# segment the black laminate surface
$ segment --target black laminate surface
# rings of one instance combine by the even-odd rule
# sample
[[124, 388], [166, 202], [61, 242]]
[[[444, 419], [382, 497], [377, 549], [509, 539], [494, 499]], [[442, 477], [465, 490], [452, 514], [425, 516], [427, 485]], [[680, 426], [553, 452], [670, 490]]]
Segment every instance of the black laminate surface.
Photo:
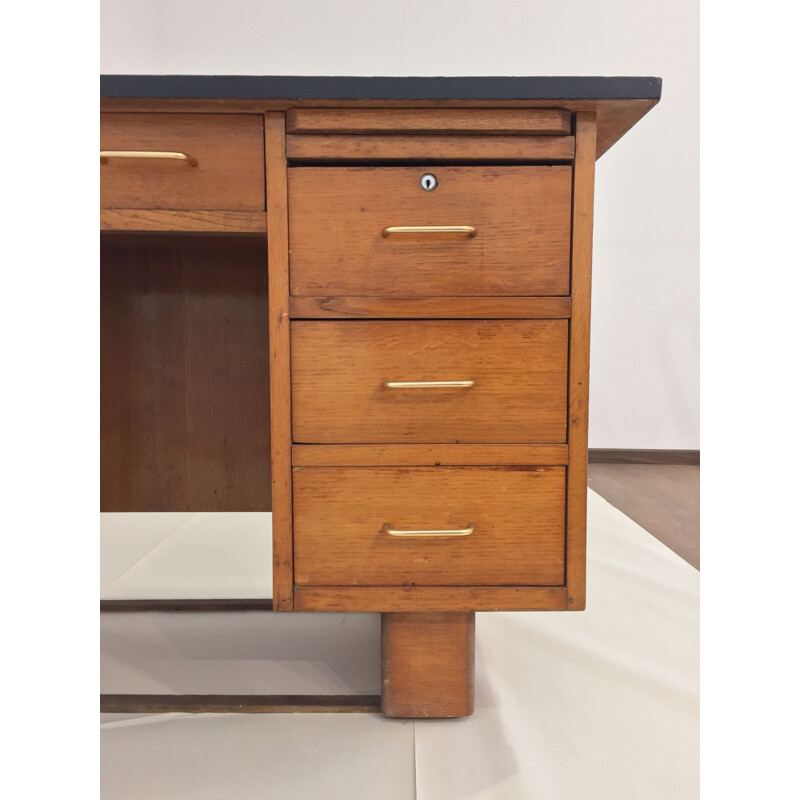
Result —
[[134, 75], [102, 75], [100, 79], [101, 96], [124, 98], [227, 99], [414, 100], [594, 100], [661, 99], [661, 79], [654, 77], [388, 77], [276, 76]]

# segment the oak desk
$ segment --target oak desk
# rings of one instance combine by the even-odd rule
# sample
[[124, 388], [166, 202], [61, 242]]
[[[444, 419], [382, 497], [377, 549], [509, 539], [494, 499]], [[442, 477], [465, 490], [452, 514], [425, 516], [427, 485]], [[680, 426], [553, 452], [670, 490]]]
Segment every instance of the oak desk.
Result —
[[104, 76], [101, 80], [101, 173], [102, 511], [269, 511], [273, 513], [274, 611], [382, 611], [384, 712], [397, 717], [465, 716], [472, 712], [474, 612], [497, 610], [579, 610], [585, 608], [585, 541], [591, 255], [594, 161], [659, 101], [661, 81], [655, 78], [337, 78], [169, 76]]

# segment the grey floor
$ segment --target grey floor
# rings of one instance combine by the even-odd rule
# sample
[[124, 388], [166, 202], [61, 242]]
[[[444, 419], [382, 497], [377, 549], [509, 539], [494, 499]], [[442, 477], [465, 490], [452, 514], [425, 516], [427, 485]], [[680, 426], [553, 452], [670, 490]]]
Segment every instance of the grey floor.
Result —
[[696, 568], [700, 569], [700, 467], [688, 465], [595, 464], [589, 464], [588, 486]]

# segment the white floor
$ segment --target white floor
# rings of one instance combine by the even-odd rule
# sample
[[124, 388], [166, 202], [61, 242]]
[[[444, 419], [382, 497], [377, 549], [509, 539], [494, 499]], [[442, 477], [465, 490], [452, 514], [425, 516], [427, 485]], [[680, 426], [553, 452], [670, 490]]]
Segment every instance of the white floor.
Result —
[[101, 513], [101, 599], [156, 598], [270, 598], [272, 594], [271, 513], [244, 512], [237, 513]]
[[[470, 719], [451, 721], [397, 722], [366, 714], [206, 715], [102, 715], [102, 795], [105, 800], [129, 798], [269, 798], [471, 800], [692, 800], [699, 792], [699, 573], [593, 492], [589, 493], [588, 610], [574, 613], [498, 613], [477, 615], [476, 712]], [[145, 693], [379, 694], [379, 635], [377, 615], [277, 615], [247, 613], [117, 614], [102, 617], [102, 692]], [[179, 557], [180, 546], [162, 546], [172, 565], [169, 569], [158, 556], [159, 542], [188, 538], [163, 533], [169, 525], [120, 556], [107, 529], [123, 521], [104, 520], [104, 549], [119, 555], [104, 572], [104, 596], [177, 596], [264, 596], [249, 557], [242, 565], [242, 591], [236, 591], [237, 567], [229, 561], [224, 582], [203, 554]], [[241, 532], [263, 530], [265, 519], [236, 522], [240, 544], [253, 541], [251, 555], [261, 561], [261, 537]], [[177, 590], [168, 578], [177, 565], [182, 571]], [[198, 514], [198, 530], [211, 523]]]

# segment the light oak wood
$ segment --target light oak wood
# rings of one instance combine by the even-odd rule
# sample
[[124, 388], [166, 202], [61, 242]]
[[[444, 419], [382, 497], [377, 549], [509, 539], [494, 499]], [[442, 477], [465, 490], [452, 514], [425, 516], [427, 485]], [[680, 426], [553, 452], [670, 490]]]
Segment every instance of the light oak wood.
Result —
[[157, 695], [135, 694], [100, 694], [100, 713], [320, 713], [378, 713], [381, 709], [381, 697], [371, 695]]
[[373, 110], [369, 109], [308, 109], [299, 108], [289, 110], [286, 115], [288, 133], [379, 134], [383, 133], [452, 134], [460, 133], [566, 135], [571, 132], [571, 116], [568, 111], [560, 109], [500, 109], [484, 110], [436, 109], [423, 111], [412, 109]]
[[443, 136], [390, 135], [287, 135], [287, 159], [302, 161], [361, 161], [438, 160], [463, 162], [500, 160], [505, 161], [566, 161], [574, 158], [574, 136]]
[[[367, 295], [392, 296], [568, 296], [571, 214], [571, 166], [427, 166], [412, 167], [296, 167], [289, 169], [289, 194], [291, 262], [290, 281], [292, 295], [312, 296]], [[434, 225], [474, 226], [476, 233], [473, 237], [432, 234], [382, 236], [382, 231], [389, 226], [429, 226]], [[419, 178], [429, 170], [437, 176], [439, 186], [431, 192], [422, 190]]]
[[175, 512], [270, 511], [269, 426], [266, 243], [255, 237], [184, 236], [140, 234], [102, 235], [100, 252], [101, 510], [108, 512]]
[[[416, 322], [382, 321], [296, 321], [292, 323], [292, 414], [293, 438], [296, 443], [564, 443], [566, 434], [567, 328], [566, 320], [427, 320]], [[475, 385], [465, 388], [386, 388], [385, 381], [454, 381], [473, 380]]]
[[566, 594], [564, 587], [490, 587], [484, 586], [462, 587], [306, 587], [298, 586], [295, 590], [295, 611], [343, 612], [444, 611], [546, 611], [565, 610]]
[[389, 718], [449, 718], [470, 716], [474, 707], [474, 673], [475, 617], [474, 612], [434, 613], [382, 613], [382, 712]]
[[237, 99], [207, 98], [203, 99], [101, 98], [101, 111], [200, 113], [263, 113], [267, 111], [280, 111], [297, 107], [314, 108], [415, 108], [419, 109], [442, 108], [474, 109], [527, 108], [559, 108], [573, 112], [584, 111], [596, 113], [597, 122], [597, 158], [601, 156], [659, 102], [655, 99], [592, 100], [578, 99], [521, 100], [323, 100], [311, 98], [303, 99]]
[[[294, 489], [295, 584], [317, 586], [381, 586], [564, 585], [564, 525], [565, 471], [563, 467], [529, 467], [294, 468]], [[386, 533], [386, 525], [399, 530], [463, 529], [474, 526], [472, 535], [455, 537], [397, 538]]]
[[576, 115], [576, 156], [574, 172], [574, 183], [571, 291], [573, 304], [570, 326], [569, 424], [568, 428], [569, 460], [567, 475], [567, 574], [566, 581], [569, 610], [583, 610], [586, 605], [586, 531], [589, 382], [590, 319], [594, 185], [596, 150], [596, 123], [594, 114], [581, 112]]
[[289, 262], [288, 241], [287, 168], [285, 156], [285, 121], [283, 113], [271, 112], [265, 115], [264, 123], [265, 137], [264, 145], [266, 157], [268, 270], [269, 280], [269, 376], [271, 399], [269, 418], [271, 442], [273, 533], [273, 602], [275, 611], [292, 610], [293, 566], [292, 523], [290, 362], [290, 331], [288, 311], [288, 274]]
[[265, 212], [231, 211], [173, 211], [138, 209], [105, 209], [100, 212], [100, 231], [157, 232], [205, 232], [266, 234], [266, 216]]
[[566, 465], [569, 451], [565, 445], [437, 445], [415, 444], [411, 445], [295, 445], [292, 449], [293, 466], [446, 466], [479, 465]]
[[263, 119], [260, 115], [162, 114], [136, 114], [102, 113], [101, 117], [100, 150], [177, 151], [192, 155], [197, 161], [197, 167], [180, 161], [149, 159], [109, 159], [107, 164], [101, 166], [101, 208], [156, 209], [242, 210], [263, 211], [265, 207], [264, 178]]
[[512, 318], [569, 318], [571, 311], [571, 299], [567, 297], [328, 297], [290, 297], [289, 303], [290, 317], [303, 319], [326, 318], [335, 319], [390, 318], [418, 319], [427, 318], [507, 319]]

